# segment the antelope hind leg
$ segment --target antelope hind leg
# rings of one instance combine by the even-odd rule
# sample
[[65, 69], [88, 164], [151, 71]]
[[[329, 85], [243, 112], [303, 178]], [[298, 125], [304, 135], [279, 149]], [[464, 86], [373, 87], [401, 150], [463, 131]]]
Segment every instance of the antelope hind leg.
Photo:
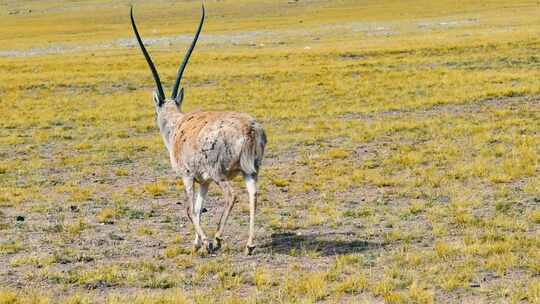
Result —
[[230, 182], [226, 181], [217, 182], [224, 195], [225, 199], [225, 205], [222, 213], [219, 220], [218, 225], [218, 229], [215, 235], [214, 240], [216, 246], [216, 250], [221, 247], [222, 237], [227, 220], [232, 209], [236, 201], [236, 197]]
[[249, 175], [244, 177], [245, 182], [248, 193], [249, 201], [250, 220], [249, 221], [249, 233], [245, 251], [246, 254], [249, 255], [253, 254], [253, 252], [256, 246], [254, 244], [254, 229], [255, 229], [254, 225], [257, 199], [256, 194], [257, 196], [257, 189], [256, 185], [257, 177]]

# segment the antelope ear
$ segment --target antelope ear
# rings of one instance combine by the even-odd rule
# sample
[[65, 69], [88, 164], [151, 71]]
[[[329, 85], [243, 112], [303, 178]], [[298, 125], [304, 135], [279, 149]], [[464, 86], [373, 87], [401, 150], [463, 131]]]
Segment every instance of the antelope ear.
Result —
[[165, 101], [161, 98], [160, 97], [157, 91], [154, 91], [153, 94], [153, 100], [156, 106], [160, 107], [163, 103]]
[[184, 88], [182, 87], [178, 93], [174, 100], [176, 105], [180, 108], [181, 105], [184, 97]]

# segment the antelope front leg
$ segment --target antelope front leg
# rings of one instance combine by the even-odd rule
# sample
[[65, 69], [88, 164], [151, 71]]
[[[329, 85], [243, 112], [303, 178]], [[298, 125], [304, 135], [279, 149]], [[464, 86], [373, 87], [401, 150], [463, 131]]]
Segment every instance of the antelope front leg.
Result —
[[250, 217], [249, 224], [249, 234], [247, 243], [246, 248], [246, 254], [250, 256], [255, 248], [255, 246], [253, 241], [254, 237], [254, 232], [256, 205], [257, 200], [256, 196], [257, 192], [256, 181], [256, 177], [252, 176], [245, 176], [244, 178], [248, 192], [249, 200]]
[[197, 199], [194, 199], [194, 190], [193, 192], [194, 184], [194, 179], [190, 177], [183, 177], [183, 181], [186, 193], [188, 200], [188, 207], [187, 209], [188, 217], [192, 222], [195, 229], [196, 235], [194, 243], [194, 247], [196, 250], [200, 247], [201, 243], [206, 247], [207, 251], [211, 251], [210, 245], [207, 240], [206, 236], [200, 225], [200, 215], [201, 211], [202, 201], [200, 202], [200, 206], [194, 205], [195, 201], [198, 201], [198, 198], [203, 187], [202, 184], [198, 192]]
[[218, 225], [218, 229], [216, 233], [214, 239], [218, 250], [221, 246], [221, 240], [224, 229], [226, 223], [230, 213], [236, 201], [236, 198], [233, 189], [231, 185], [228, 181], [222, 181], [217, 184], [221, 189], [224, 195], [226, 204], [225, 205], [222, 213], [219, 220]]

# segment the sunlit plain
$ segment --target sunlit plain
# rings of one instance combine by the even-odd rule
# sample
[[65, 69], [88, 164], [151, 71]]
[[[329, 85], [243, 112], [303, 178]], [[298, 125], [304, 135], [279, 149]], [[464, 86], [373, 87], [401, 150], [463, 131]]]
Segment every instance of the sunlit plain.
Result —
[[[540, 5], [535, 1], [246, 1], [206, 1], [208, 19], [186, 73], [184, 110], [230, 110], [251, 113], [266, 127], [269, 143], [262, 171], [255, 257], [242, 255], [248, 220], [247, 199], [239, 180], [236, 190], [242, 194], [226, 230], [225, 247], [213, 257], [191, 253], [192, 230], [185, 215], [182, 185], [172, 172], [155, 121], [151, 93], [154, 85], [144, 59], [135, 45], [128, 18], [128, 1], [60, 1], [5, 1], [0, 8], [0, 303], [126, 303], [222, 303], [360, 302], [411, 303], [540, 302], [540, 178], [538, 165], [540, 149]], [[133, 1], [139, 27], [168, 90], [197, 23], [201, 9], [197, 1]], [[213, 231], [224, 200], [215, 186], [203, 223]]]

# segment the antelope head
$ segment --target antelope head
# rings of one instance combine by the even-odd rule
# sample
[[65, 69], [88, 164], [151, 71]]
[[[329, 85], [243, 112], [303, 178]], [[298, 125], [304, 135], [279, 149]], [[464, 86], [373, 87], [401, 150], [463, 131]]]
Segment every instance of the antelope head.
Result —
[[184, 95], [184, 88], [179, 86], [185, 69], [200, 34], [205, 17], [205, 9], [203, 3], [202, 8], [202, 14], [198, 28], [193, 40], [178, 70], [175, 82], [172, 88], [172, 92], [170, 98], [166, 98], [164, 92], [157, 69], [153, 63], [151, 58], [143, 43], [137, 28], [133, 15], [133, 7], [131, 7], [130, 12], [131, 24], [139, 46], [151, 71], [156, 87], [153, 96], [157, 116], [156, 117], [157, 123], [166, 145], [169, 150], [169, 138], [174, 121], [174, 119], [170, 116], [179, 115]]

